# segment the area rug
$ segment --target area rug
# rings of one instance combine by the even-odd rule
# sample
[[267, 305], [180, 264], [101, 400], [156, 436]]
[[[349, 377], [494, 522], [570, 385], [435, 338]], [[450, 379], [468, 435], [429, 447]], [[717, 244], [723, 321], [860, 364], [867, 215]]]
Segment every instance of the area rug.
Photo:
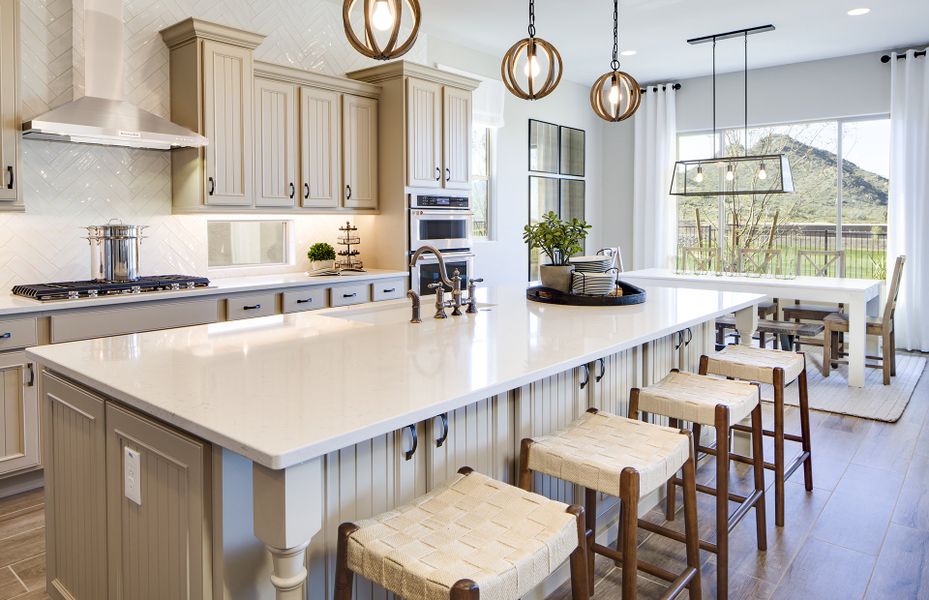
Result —
[[[866, 369], [866, 380], [864, 388], [852, 388], [847, 386], [847, 366], [841, 365], [826, 378], [821, 375], [822, 353], [816, 348], [806, 348], [810, 409], [859, 417], [878, 421], [895, 422], [902, 416], [926, 367], [926, 357], [897, 353], [897, 375], [891, 379], [891, 385], [883, 386], [881, 369]], [[786, 389], [785, 404], [798, 406], [798, 393], [796, 383]], [[773, 398], [773, 389], [768, 384], [762, 387], [762, 395], [766, 400]]]

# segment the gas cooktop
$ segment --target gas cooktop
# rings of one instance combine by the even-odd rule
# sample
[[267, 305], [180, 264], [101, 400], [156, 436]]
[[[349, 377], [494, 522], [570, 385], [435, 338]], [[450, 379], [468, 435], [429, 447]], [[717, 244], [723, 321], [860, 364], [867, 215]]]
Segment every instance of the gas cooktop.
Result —
[[22, 285], [15, 286], [12, 290], [13, 294], [41, 301], [69, 300], [126, 294], [138, 294], [150, 292], [186, 290], [209, 286], [208, 278], [180, 275], [145, 276], [135, 281], [121, 282], [80, 281]]

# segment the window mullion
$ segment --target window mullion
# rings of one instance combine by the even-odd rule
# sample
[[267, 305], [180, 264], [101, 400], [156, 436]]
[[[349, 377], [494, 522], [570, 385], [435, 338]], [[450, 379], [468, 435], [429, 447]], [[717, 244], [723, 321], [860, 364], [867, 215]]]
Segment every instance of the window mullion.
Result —
[[[843, 120], [837, 120], [837, 148], [836, 152], [837, 160], [837, 208], [836, 229], [835, 250], [839, 251], [844, 249], [843, 233], [843, 140]], [[839, 269], [837, 274], [842, 275], [841, 269]]]

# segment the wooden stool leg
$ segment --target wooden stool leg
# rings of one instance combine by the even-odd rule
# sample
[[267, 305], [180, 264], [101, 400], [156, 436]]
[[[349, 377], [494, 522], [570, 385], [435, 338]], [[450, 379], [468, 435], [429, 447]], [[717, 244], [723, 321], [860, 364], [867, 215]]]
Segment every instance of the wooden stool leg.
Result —
[[588, 550], [588, 524], [585, 515], [585, 510], [578, 506], [571, 505], [567, 508], [567, 512], [574, 515], [577, 521], [578, 545], [571, 555], [569, 560], [572, 595], [572, 600], [588, 600], [593, 592], [593, 579], [588, 580], [589, 565], [593, 563], [588, 561], [588, 553], [592, 553], [592, 549]]
[[[695, 575], [688, 585], [690, 600], [700, 600], [702, 595], [700, 572], [699, 541], [699, 529], [697, 517], [695, 462], [694, 447], [691, 443], [691, 454], [683, 469], [683, 495], [687, 565], [695, 569]], [[726, 598], [721, 593], [718, 598]]]
[[[666, 519], [669, 521], [673, 521], [676, 513], [676, 488], [672, 478], [666, 485]], [[674, 418], [669, 418], [669, 427], [678, 428], [679, 424], [678, 419]]]
[[804, 355], [804, 368], [798, 379], [798, 385], [802, 448], [808, 455], [804, 462], [804, 478], [805, 488], [808, 492], [813, 490], [812, 462], [811, 445], [811, 430], [809, 413], [808, 390], [807, 374]]
[[587, 555], [587, 579], [589, 587], [589, 594], [593, 596], [595, 579], [594, 580], [595, 553], [593, 549], [593, 545], [596, 539], [597, 521], [597, 490], [588, 488], [585, 493], [585, 507]]
[[784, 390], [785, 386], [784, 377], [784, 372], [782, 368], [775, 368], [773, 372], [774, 404], [774, 445], [775, 455], [774, 459], [775, 473], [775, 522], [778, 527], [784, 527], [785, 490], [784, 435]]
[[622, 470], [620, 481], [620, 497], [622, 505], [621, 521], [622, 525], [621, 535], [622, 557], [622, 600], [635, 600], [637, 596], [637, 534], [639, 490], [639, 474], [635, 469], [628, 467]]
[[351, 600], [352, 596], [353, 577], [353, 573], [349, 568], [347, 564], [347, 547], [348, 539], [359, 527], [353, 523], [342, 523], [338, 529], [336, 570], [335, 577], [334, 596], [334, 600]]
[[756, 527], [756, 536], [758, 551], [766, 551], [766, 511], [764, 493], [765, 486], [764, 473], [763, 438], [762, 411], [759, 385], [759, 403], [751, 413], [754, 489], [762, 494], [755, 505]]
[[728, 598], [728, 572], [729, 568], [728, 543], [728, 520], [729, 512], [728, 507], [729, 485], [729, 458], [731, 434], [728, 407], [724, 405], [717, 405], [715, 411], [715, 424], [717, 435], [716, 478], [716, 508], [717, 560], [717, 598]]
[[529, 454], [530, 448], [533, 442], [532, 438], [524, 438], [521, 442], [521, 446], [519, 460], [518, 487], [526, 491], [532, 492], [532, 474], [528, 467]]
[[[477, 584], [473, 580], [467, 579], [463, 579], [458, 581], [451, 587], [450, 600], [479, 600], [479, 589]], [[578, 600], [576, 597], [574, 600]]]

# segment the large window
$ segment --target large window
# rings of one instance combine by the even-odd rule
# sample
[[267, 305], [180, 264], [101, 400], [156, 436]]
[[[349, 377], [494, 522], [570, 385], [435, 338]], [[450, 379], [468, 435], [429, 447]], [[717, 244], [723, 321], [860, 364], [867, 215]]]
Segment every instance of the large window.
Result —
[[708, 248], [719, 251], [721, 270], [738, 271], [740, 249], [779, 249], [784, 272], [805, 275], [805, 262], [797, 273], [797, 253], [801, 250], [845, 251], [845, 277], [884, 278], [889, 166], [889, 118], [848, 119], [754, 127], [748, 129], [731, 129], [713, 133], [688, 133], [678, 135], [678, 156], [682, 160], [712, 157], [717, 148], [720, 156], [744, 155], [747, 144], [749, 154], [785, 153], [789, 157], [795, 188], [795, 193], [710, 197], [680, 197], [678, 205], [678, 268], [686, 268], [684, 248]]
[[471, 201], [473, 214], [472, 227], [472, 237], [480, 239], [491, 239], [492, 177], [492, 159], [494, 128], [475, 125], [472, 134], [472, 192]]

